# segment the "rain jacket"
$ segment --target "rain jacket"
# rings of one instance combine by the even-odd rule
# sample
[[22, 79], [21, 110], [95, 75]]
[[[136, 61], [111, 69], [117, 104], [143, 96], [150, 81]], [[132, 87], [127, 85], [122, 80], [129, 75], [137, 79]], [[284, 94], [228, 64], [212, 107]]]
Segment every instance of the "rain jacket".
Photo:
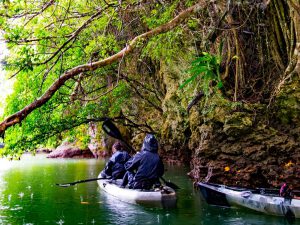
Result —
[[164, 165], [157, 152], [158, 150], [158, 145], [157, 141], [153, 135], [147, 134], [144, 140], [143, 146], [142, 147], [141, 152], [137, 153], [133, 158], [128, 161], [125, 165], [125, 169], [133, 173], [135, 172], [135, 175], [133, 179], [133, 188], [137, 188], [148, 189], [155, 183], [159, 183], [159, 179], [164, 173]]
[[112, 176], [112, 179], [122, 179], [126, 171], [124, 165], [130, 158], [130, 155], [125, 151], [116, 151], [111, 157], [107, 163], [104, 169], [101, 174], [105, 176]]

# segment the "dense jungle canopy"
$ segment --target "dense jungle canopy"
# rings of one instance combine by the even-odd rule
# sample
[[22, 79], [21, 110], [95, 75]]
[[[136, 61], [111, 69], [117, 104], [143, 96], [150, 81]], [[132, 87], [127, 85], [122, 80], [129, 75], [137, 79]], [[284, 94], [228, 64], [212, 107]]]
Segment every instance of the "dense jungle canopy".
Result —
[[65, 139], [85, 148], [94, 138], [100, 141], [103, 135], [99, 127], [96, 137], [91, 137], [89, 130], [97, 126], [107, 117], [113, 118], [119, 125], [123, 125], [127, 138], [137, 148], [140, 144], [145, 132], [154, 132], [161, 142], [161, 155], [171, 162], [189, 162], [191, 167], [190, 176], [197, 181], [203, 179], [225, 183], [229, 181], [242, 185], [277, 185], [287, 178], [292, 182], [300, 178], [299, 166], [300, 96], [299, 85], [300, 71], [300, 0], [270, 0], [224, 1], [202, 0], [198, 1], [138, 0], [117, 1], [103, 0], [52, 0], [48, 1], [2, 0], [0, 4], [0, 28], [10, 53], [1, 63], [9, 79], [15, 79], [13, 93], [6, 100], [5, 111], [0, 124], [0, 133], [7, 145], [1, 150], [3, 155], [15, 155], [41, 147], [56, 147]]

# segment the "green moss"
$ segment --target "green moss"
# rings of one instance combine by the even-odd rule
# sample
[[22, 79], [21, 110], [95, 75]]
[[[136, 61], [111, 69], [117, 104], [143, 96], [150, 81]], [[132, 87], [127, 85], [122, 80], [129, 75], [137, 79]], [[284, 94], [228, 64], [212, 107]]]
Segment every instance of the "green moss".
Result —
[[293, 82], [288, 85], [286, 85], [282, 92], [280, 94], [275, 103], [275, 107], [277, 108], [276, 113], [276, 117], [281, 123], [286, 124], [296, 123], [299, 124], [300, 122], [299, 117], [300, 119], [300, 99], [299, 82]]
[[253, 122], [252, 119], [249, 114], [241, 112], [236, 112], [234, 113], [226, 116], [225, 124], [224, 125], [223, 130], [225, 134], [232, 136], [243, 135], [241, 134], [249, 133], [252, 129]]

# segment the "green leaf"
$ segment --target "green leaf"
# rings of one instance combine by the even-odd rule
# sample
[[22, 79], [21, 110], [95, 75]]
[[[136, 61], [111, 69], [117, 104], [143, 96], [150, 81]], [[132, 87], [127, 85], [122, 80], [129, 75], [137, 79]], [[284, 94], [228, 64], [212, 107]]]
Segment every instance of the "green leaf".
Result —
[[196, 74], [186, 80], [182, 85], [180, 85], [179, 89], [181, 89], [189, 83], [195, 79], [196, 79], [196, 77], [200, 74]]
[[217, 86], [220, 90], [223, 86], [223, 84], [220, 80], [217, 84]]

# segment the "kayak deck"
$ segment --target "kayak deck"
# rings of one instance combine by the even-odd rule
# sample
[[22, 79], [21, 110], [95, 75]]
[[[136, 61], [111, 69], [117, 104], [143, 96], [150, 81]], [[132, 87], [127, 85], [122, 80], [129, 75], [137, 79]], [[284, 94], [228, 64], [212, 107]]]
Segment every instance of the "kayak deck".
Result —
[[283, 216], [288, 217], [300, 218], [300, 200], [294, 199], [286, 199], [279, 196], [279, 192], [272, 191], [271, 189], [251, 189], [241, 188], [229, 187], [222, 185], [203, 183], [199, 182], [198, 186], [202, 195], [209, 204], [228, 207], [233, 206], [241, 207], [254, 210], [260, 212], [271, 215]]
[[156, 207], [171, 208], [176, 206], [177, 199], [175, 190], [171, 188], [166, 186], [162, 186], [162, 188], [158, 188], [154, 190], [146, 190], [136, 189], [122, 188], [120, 187], [122, 180], [116, 180], [102, 179], [98, 181], [99, 187], [107, 193], [117, 198], [122, 201], [133, 204], [139, 204], [147, 206]]

